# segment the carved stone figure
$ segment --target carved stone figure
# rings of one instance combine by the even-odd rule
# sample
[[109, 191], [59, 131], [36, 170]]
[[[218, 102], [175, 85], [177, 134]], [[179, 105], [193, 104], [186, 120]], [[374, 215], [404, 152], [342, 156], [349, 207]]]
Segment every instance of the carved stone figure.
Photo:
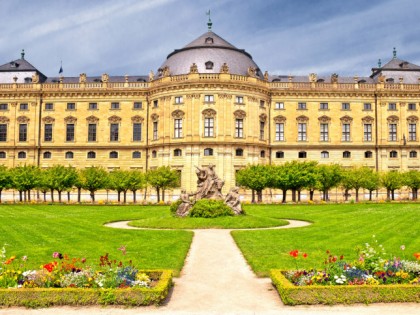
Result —
[[178, 207], [176, 213], [177, 216], [182, 217], [186, 217], [189, 213], [190, 209], [191, 209], [193, 204], [189, 198], [191, 196], [195, 194], [189, 194], [184, 190], [181, 191], [180, 199], [182, 202]]
[[197, 187], [196, 200], [205, 199], [223, 199], [223, 194], [222, 196], [221, 190], [225, 182], [219, 178], [216, 174], [214, 170], [214, 165], [209, 163], [209, 166], [205, 168], [200, 168], [196, 166], [196, 174], [198, 179], [197, 182]]
[[154, 72], [151, 70], [149, 74], [149, 81], [153, 81], [154, 79]]
[[229, 68], [227, 64], [228, 63], [224, 63], [221, 67], [220, 71], [221, 73], [225, 73], [225, 74], [229, 73]]
[[227, 195], [225, 199], [225, 204], [229, 206], [234, 212], [236, 215], [241, 214], [242, 214], [242, 210], [240, 201], [239, 196], [239, 188], [237, 187], [233, 187]]
[[37, 74], [39, 73], [36, 73], [32, 75], [32, 83], [39, 83], [40, 79], [39, 75]]
[[101, 78], [103, 83], [105, 83], [109, 82], [109, 75], [105, 73], [103, 75], [102, 73], [102, 78]]
[[193, 74], [198, 73], [198, 68], [196, 64], [194, 62], [190, 67], [190, 73]]
[[81, 73], [79, 76], [79, 83], [86, 83], [87, 79], [86, 73]]

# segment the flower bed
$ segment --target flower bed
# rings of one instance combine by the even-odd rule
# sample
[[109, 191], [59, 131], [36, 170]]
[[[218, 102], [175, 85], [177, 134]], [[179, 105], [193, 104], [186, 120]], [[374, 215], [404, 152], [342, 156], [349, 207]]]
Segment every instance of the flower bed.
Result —
[[[271, 279], [284, 303], [289, 305], [306, 304], [335, 304], [342, 303], [347, 304], [358, 303], [393, 302], [420, 302], [420, 266], [418, 262], [395, 257], [388, 259], [383, 258], [386, 254], [382, 245], [378, 245], [375, 238], [373, 245], [366, 243], [364, 249], [358, 250], [359, 258], [350, 262], [346, 261], [343, 256], [338, 257], [333, 255], [328, 251], [324, 264], [324, 268], [306, 270], [298, 268], [299, 250], [292, 250], [289, 254], [296, 262], [296, 270], [289, 271], [271, 270]], [[415, 252], [414, 257], [419, 260], [420, 254]], [[402, 245], [400, 250], [404, 251], [406, 247]], [[304, 253], [301, 257], [305, 258], [309, 255]]]
[[[19, 259], [13, 256], [3, 261], [5, 257], [5, 247], [0, 254], [0, 302], [0, 306], [45, 307], [59, 305], [117, 305], [136, 306], [158, 304], [165, 299], [172, 284], [172, 270], [141, 270], [134, 267], [130, 261], [125, 264], [120, 261], [110, 259], [107, 254], [101, 257], [98, 267], [87, 266], [85, 259], [70, 258], [57, 252], [52, 255], [57, 259], [43, 265], [41, 270], [29, 270], [25, 269], [26, 256]], [[125, 247], [120, 248], [125, 255]]]

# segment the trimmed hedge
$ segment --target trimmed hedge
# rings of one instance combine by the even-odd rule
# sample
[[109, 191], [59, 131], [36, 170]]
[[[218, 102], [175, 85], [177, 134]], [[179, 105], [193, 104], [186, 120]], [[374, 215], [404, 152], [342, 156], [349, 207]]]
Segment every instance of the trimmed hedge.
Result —
[[312, 285], [314, 286], [295, 286], [286, 279], [281, 270], [271, 270], [270, 274], [273, 284], [276, 288], [284, 304], [289, 305], [303, 305], [326, 304], [328, 305], [341, 304], [366, 303], [364, 304], [384, 302], [382, 303], [401, 302], [420, 302], [420, 286], [408, 284], [376, 285], [350, 285], [328, 286]]
[[154, 304], [157, 305], [165, 299], [172, 284], [172, 270], [159, 270], [147, 271], [141, 271], [148, 274], [151, 279], [159, 281], [151, 288], [117, 288], [113, 289], [71, 288], [29, 288], [7, 289], [0, 289], [0, 306], [4, 306], [8, 307], [15, 306], [23, 306], [29, 308], [40, 308], [66, 305], [70, 306], [105, 305], [141, 306]]
[[224, 200], [202, 199], [196, 202], [193, 206], [191, 210], [189, 215], [190, 217], [213, 218], [223, 216], [234, 216], [233, 210], [222, 201]]

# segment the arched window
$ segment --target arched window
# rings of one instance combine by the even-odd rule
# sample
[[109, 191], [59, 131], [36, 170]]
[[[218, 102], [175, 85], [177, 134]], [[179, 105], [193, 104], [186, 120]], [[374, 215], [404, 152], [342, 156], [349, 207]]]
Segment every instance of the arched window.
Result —
[[51, 152], [48, 151], [43, 153], [43, 158], [46, 159], [51, 159]]
[[370, 151], [365, 151], [364, 155], [366, 159], [367, 158], [372, 158], [373, 156], [372, 152]]
[[213, 149], [211, 148], [208, 148], [204, 149], [204, 156], [213, 156]]
[[70, 151], [69, 151], [65, 153], [65, 158], [68, 159], [73, 159], [74, 157], [74, 153]]
[[322, 151], [321, 154], [321, 158], [329, 158], [329, 152], [327, 151]]
[[343, 154], [343, 158], [351, 158], [351, 152], [347, 151], [344, 151]]
[[261, 150], [260, 152], [260, 156], [261, 158], [265, 158], [265, 150]]
[[157, 157], [157, 153], [154, 149], [152, 152], [152, 158], [156, 158]]
[[276, 154], [276, 158], [284, 158], [284, 152], [282, 151], [277, 151]]
[[135, 159], [141, 158], [141, 152], [139, 151], [134, 151], [132, 154], [132, 158]]
[[96, 157], [96, 153], [93, 151], [89, 151], [87, 154], [87, 158], [90, 159], [95, 159]]
[[409, 157], [412, 158], [417, 158], [417, 151], [410, 151], [409, 153]]
[[173, 153], [175, 157], [176, 156], [182, 156], [182, 150], [180, 149], [175, 149]]
[[118, 152], [114, 151], [112, 151], [111, 153], [110, 151], [109, 158], [116, 159], [118, 158]]
[[6, 152], [2, 151], [0, 153], [0, 159], [2, 159], [6, 158]]
[[235, 151], [235, 155], [238, 156], [243, 156], [244, 151], [243, 150], [242, 148], [237, 148]]
[[398, 155], [397, 151], [393, 150], [394, 151], [390, 151], [389, 157], [392, 158], [397, 158], [398, 156]]
[[26, 157], [26, 152], [22, 151], [21, 150], [18, 154], [18, 158], [21, 159], [25, 159]]
[[300, 151], [298, 154], [298, 158], [306, 158], [307, 156], [307, 152], [305, 151]]

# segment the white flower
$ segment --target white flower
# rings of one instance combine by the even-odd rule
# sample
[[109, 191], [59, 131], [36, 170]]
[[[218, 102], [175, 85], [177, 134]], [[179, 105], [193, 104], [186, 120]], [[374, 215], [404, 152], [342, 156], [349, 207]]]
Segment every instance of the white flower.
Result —
[[401, 245], [400, 248], [403, 252], [405, 249], [405, 245]]

